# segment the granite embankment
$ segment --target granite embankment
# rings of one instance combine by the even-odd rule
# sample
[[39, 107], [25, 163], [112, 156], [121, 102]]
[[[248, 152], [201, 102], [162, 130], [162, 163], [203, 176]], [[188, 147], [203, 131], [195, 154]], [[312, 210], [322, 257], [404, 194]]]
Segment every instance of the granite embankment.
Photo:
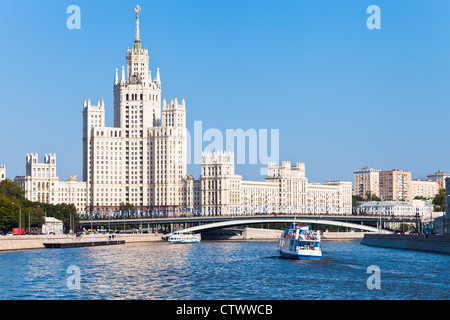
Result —
[[450, 254], [450, 235], [409, 235], [375, 234], [367, 234], [361, 242], [361, 244], [371, 246], [387, 248], [410, 250], [423, 251], [446, 254]]
[[[283, 231], [279, 230], [250, 228], [245, 228], [242, 234], [242, 240], [277, 240], [281, 235]], [[324, 232], [320, 235], [322, 235], [322, 240], [341, 240], [362, 239], [364, 236], [365, 232]]]
[[[56, 235], [52, 236], [44, 235], [14, 235], [12, 236], [0, 236], [0, 251], [24, 250], [33, 249], [41, 249], [45, 248], [42, 242], [48, 239], [54, 240], [57, 239], [66, 239], [72, 237], [68, 235]], [[120, 235], [120, 238], [125, 240], [127, 245], [127, 243], [146, 242], [157, 241], [161, 241], [161, 234], [155, 234], [152, 233], [148, 234], [124, 234]]]
[[[277, 241], [281, 235], [283, 231], [281, 230], [270, 229], [252, 228], [246, 228], [242, 230], [234, 229], [223, 229], [213, 233], [204, 236], [204, 238], [202, 234], [202, 239], [215, 240], [247, 241]], [[342, 240], [363, 239], [365, 232], [325, 232], [321, 234], [324, 241], [329, 240]]]
[[[0, 251], [24, 250], [33, 249], [44, 249], [43, 241], [47, 239], [66, 239], [72, 236], [67, 235], [57, 235], [53, 236], [43, 235], [16, 235], [12, 236], [0, 236]], [[246, 228], [242, 230], [241, 234], [229, 235], [225, 237], [214, 237], [215, 240], [248, 241], [276, 241], [283, 232], [280, 230], [251, 228]], [[121, 234], [120, 238], [125, 240], [125, 244], [143, 242], [164, 241], [162, 238], [163, 234], [146, 233], [144, 234]], [[361, 239], [365, 236], [363, 232], [326, 232], [322, 234], [322, 240], [340, 240]]]

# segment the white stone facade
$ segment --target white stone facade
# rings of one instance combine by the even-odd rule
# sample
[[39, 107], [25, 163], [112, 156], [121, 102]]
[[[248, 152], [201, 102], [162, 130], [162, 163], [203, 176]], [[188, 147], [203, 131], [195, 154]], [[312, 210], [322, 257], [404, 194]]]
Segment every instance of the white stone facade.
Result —
[[88, 192], [86, 206], [89, 211], [106, 210], [113, 210], [119, 207], [121, 203], [129, 203], [137, 208], [178, 209], [182, 203], [181, 189], [185, 187], [184, 180], [187, 174], [186, 147], [186, 106], [184, 97], [180, 104], [176, 96], [167, 104], [165, 99], [161, 99], [161, 82], [158, 68], [154, 79], [150, 73], [148, 50], [141, 46], [139, 27], [139, 17], [137, 13], [136, 20], [136, 37], [132, 48], [127, 50], [127, 73], [123, 66], [120, 81], [116, 70], [114, 85], [114, 128], [105, 128], [105, 112], [103, 100], [93, 107], [89, 99], [84, 103], [83, 120], [83, 179], [87, 184]]
[[38, 153], [32, 153], [26, 156], [26, 176], [17, 176], [14, 180], [23, 188], [25, 198], [31, 201], [53, 204], [74, 204], [78, 212], [85, 213], [86, 193], [86, 183], [77, 181], [76, 176], [72, 176], [66, 181], [60, 181], [56, 169], [56, 154], [46, 154], [44, 157], [44, 162], [39, 162]]
[[278, 182], [264, 181], [242, 181], [241, 207], [242, 209], [240, 211], [245, 214], [252, 214], [257, 212], [262, 213], [271, 212], [269, 213], [279, 212], [280, 195]]
[[286, 214], [328, 213], [337, 214], [352, 214], [352, 183], [348, 181], [342, 181], [324, 182], [323, 184], [309, 183], [305, 175], [305, 163], [297, 163], [294, 167], [287, 160], [280, 165], [273, 163], [268, 163], [268, 175], [264, 181], [244, 181], [241, 176], [234, 173], [234, 153], [203, 153], [202, 158], [202, 174], [200, 178], [201, 192], [200, 203], [201, 213], [209, 215], [222, 214], [238, 214], [242, 215], [249, 214], [273, 213]]
[[235, 174], [234, 163], [234, 154], [227, 152], [218, 152], [216, 153], [204, 153], [202, 156], [200, 183], [201, 190], [200, 205], [201, 213], [208, 214], [227, 214], [240, 212], [241, 208], [241, 190], [242, 176]]

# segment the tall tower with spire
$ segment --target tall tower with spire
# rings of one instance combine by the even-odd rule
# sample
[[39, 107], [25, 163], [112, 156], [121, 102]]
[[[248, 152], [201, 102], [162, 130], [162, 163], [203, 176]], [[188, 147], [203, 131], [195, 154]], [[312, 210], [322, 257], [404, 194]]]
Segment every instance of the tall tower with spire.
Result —
[[125, 67], [115, 69], [114, 84], [114, 128], [105, 127], [105, 108], [103, 100], [96, 106], [92, 106], [89, 99], [84, 103], [83, 120], [83, 178], [87, 183], [87, 211], [108, 211], [118, 209], [121, 203], [130, 203], [137, 209], [171, 209], [172, 212], [180, 206], [180, 194], [186, 174], [187, 162], [185, 100], [178, 104], [177, 97], [168, 104], [162, 102], [160, 73], [157, 67], [154, 79], [149, 68], [149, 58], [148, 49], [143, 47], [141, 42], [140, 21], [141, 8], [137, 6], [134, 10], [136, 15], [136, 25], [133, 46], [127, 50]]
[[[124, 66], [123, 65], [120, 81], [116, 70], [114, 85], [114, 127], [126, 127], [127, 125], [130, 130], [129, 135], [132, 136], [140, 135], [141, 131], [147, 128], [160, 125], [161, 115], [161, 84], [159, 70], [157, 67], [156, 76], [153, 80], [152, 75], [149, 69], [149, 58], [148, 49], [143, 47], [141, 43], [139, 15], [141, 9], [138, 5], [135, 9], [136, 15], [136, 28], [133, 46], [127, 50], [126, 58], [127, 60], [127, 70], [126, 75]], [[139, 109], [139, 119], [138, 123], [130, 123], [131, 118], [127, 117], [127, 109], [129, 112], [132, 106]]]

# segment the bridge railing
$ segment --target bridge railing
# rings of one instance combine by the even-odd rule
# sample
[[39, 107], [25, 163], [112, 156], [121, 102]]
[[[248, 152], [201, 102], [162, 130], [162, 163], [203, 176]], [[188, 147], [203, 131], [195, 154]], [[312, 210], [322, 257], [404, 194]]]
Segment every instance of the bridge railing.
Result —
[[122, 220], [131, 219], [144, 219], [163, 218], [168, 219], [172, 218], [176, 219], [181, 218], [212, 217], [221, 217], [225, 218], [230, 217], [258, 217], [262, 216], [273, 217], [281, 216], [324, 217], [331, 216], [335, 217], [339, 216], [346, 217], [379, 217], [384, 219], [409, 218], [417, 217], [415, 214], [402, 214], [358, 212], [353, 212], [350, 214], [334, 213], [330, 212], [312, 213], [304, 213], [298, 212], [292, 213], [276, 212], [256, 212], [252, 213], [243, 214], [237, 213], [220, 214], [204, 213], [192, 213], [172, 214], [168, 213], [160, 214], [122, 214], [120, 215], [115, 213], [103, 214], [80, 214], [80, 220], [113, 220], [118, 219]]

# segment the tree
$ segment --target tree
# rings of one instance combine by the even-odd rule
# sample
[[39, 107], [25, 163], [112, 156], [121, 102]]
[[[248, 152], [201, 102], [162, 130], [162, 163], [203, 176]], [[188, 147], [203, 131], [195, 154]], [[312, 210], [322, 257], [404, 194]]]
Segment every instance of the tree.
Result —
[[22, 188], [15, 182], [9, 179], [6, 179], [0, 182], [0, 194], [2, 194], [8, 198], [10, 198], [8, 199], [14, 198], [20, 201], [24, 199], [24, 192]]
[[437, 211], [444, 211], [445, 209], [445, 191], [444, 189], [440, 189], [438, 193], [434, 198], [432, 202], [434, 206], [434, 210]]
[[402, 223], [399, 228], [399, 230], [404, 232], [408, 232], [415, 229], [414, 225], [406, 223]]
[[367, 201], [381, 201], [381, 199], [374, 194], [371, 193], [371, 191], [367, 191], [366, 193], [366, 197]]
[[63, 221], [64, 228], [68, 230], [71, 225], [74, 230], [79, 227], [79, 217], [73, 204], [59, 204], [55, 205], [44, 203], [34, 202], [24, 198], [24, 193], [22, 189], [16, 182], [7, 179], [0, 182], [0, 230], [7, 232], [19, 226], [19, 222], [20, 210], [22, 213], [22, 228], [26, 229], [30, 228], [40, 228], [45, 222], [44, 217], [49, 216]]
[[361, 205], [360, 201], [364, 201], [364, 200], [361, 196], [357, 195], [352, 195], [352, 207], [354, 208], [360, 205]]
[[28, 228], [30, 228], [30, 232], [36, 232], [36, 229], [41, 227], [45, 222], [45, 213], [43, 209], [38, 205], [34, 203], [31, 203], [31, 205], [26, 207], [25, 208], [22, 212], [22, 214], [24, 219], [24, 223], [23, 227], [28, 233]]
[[120, 203], [120, 209], [122, 212], [126, 211], [130, 212], [131, 210], [131, 213], [134, 209], [134, 206], [132, 204], [128, 203], [122, 203], [124, 202]]
[[16, 205], [7, 197], [3, 194], [0, 194], [0, 230], [6, 233], [6, 232], [11, 231], [12, 227], [17, 227], [19, 224], [19, 212]]

